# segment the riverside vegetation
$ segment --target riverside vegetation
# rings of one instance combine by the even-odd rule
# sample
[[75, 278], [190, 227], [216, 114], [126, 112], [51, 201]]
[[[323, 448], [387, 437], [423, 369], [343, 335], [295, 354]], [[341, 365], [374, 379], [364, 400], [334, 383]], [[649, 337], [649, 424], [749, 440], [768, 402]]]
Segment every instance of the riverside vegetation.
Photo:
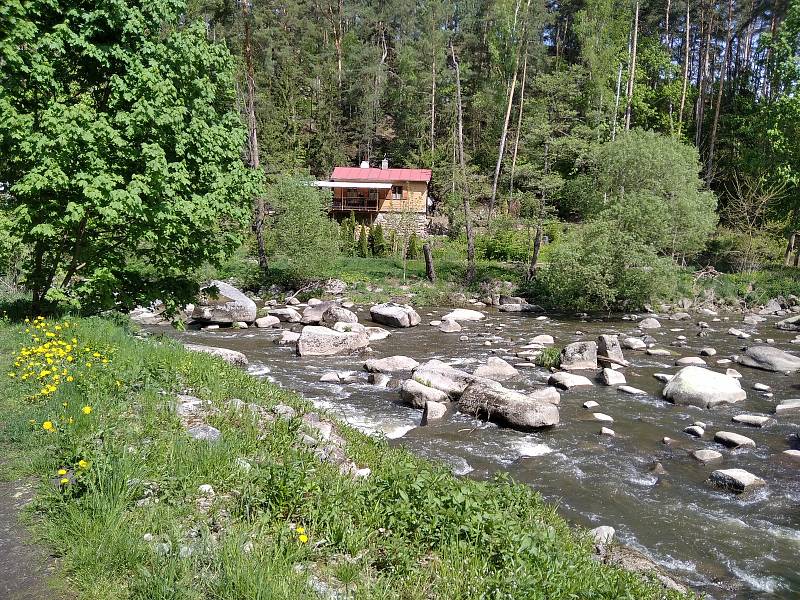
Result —
[[[340, 593], [360, 598], [645, 598], [680, 597], [645, 578], [596, 560], [589, 537], [573, 530], [532, 490], [501, 475], [489, 483], [457, 478], [444, 469], [335, 423], [349, 459], [372, 470], [368, 477], [358, 480], [316, 457], [310, 446], [295, 442], [311, 406], [299, 397], [211, 357], [188, 352], [169, 339], [144, 337], [106, 319], [35, 320], [52, 345], [72, 344], [74, 348], [53, 360], [59, 367], [102, 346], [108, 357], [89, 369], [84, 357], [81, 372], [43, 396], [40, 392], [41, 371], [29, 382], [17, 376], [16, 354], [29, 352], [33, 341], [24, 324], [0, 323], [3, 370], [9, 373], [2, 378], [4, 477], [34, 476], [41, 484], [31, 514], [34, 529], [62, 559], [63, 573], [82, 598], [297, 598]], [[217, 442], [192, 440], [176, 412], [176, 394], [192, 393], [208, 403], [208, 422], [222, 433]], [[259, 421], [249, 402], [266, 411], [291, 406], [298, 416]]]

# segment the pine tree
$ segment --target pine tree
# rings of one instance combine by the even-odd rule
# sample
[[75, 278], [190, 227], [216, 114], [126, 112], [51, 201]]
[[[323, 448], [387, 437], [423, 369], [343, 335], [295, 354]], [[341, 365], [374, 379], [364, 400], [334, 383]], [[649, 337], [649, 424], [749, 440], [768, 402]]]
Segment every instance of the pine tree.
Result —
[[366, 258], [369, 254], [368, 234], [364, 225], [362, 223], [359, 235], [358, 246], [359, 251], [358, 252], [359, 256]]
[[370, 246], [373, 257], [381, 257], [385, 256], [386, 244], [384, 237], [382, 225], [379, 223], [370, 230]]

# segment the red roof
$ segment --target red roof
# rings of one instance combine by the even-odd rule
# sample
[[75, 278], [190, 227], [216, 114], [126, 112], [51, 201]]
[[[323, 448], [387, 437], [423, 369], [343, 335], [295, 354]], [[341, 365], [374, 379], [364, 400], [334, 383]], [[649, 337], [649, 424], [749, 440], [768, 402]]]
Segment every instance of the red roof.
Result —
[[393, 168], [386, 169], [374, 168], [346, 167], [335, 167], [330, 180], [337, 181], [359, 181], [382, 182], [407, 181], [414, 181], [429, 182], [431, 178], [431, 169], [415, 169]]

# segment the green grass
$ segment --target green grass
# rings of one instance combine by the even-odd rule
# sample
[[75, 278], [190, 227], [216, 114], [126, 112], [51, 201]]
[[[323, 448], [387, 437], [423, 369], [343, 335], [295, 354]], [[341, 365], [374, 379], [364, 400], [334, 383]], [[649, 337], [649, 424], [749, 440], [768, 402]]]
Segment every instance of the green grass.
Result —
[[[315, 458], [309, 448], [295, 443], [300, 419], [263, 424], [247, 412], [232, 410], [226, 401], [235, 398], [267, 407], [286, 402], [302, 412], [310, 407], [300, 398], [207, 356], [187, 352], [169, 339], [139, 339], [106, 319], [76, 319], [73, 334], [81, 344], [108, 350], [111, 363], [82, 370], [72, 383], [63, 383], [53, 395], [31, 401], [32, 385], [3, 375], [0, 401], [4, 417], [0, 433], [0, 448], [7, 458], [4, 477], [33, 476], [41, 483], [33, 514], [36, 533], [60, 556], [63, 574], [80, 599], [290, 599], [316, 597], [308, 586], [309, 575], [355, 598], [384, 599], [548, 598], [671, 598], [657, 584], [593, 559], [590, 541], [575, 532], [535, 491], [501, 476], [489, 483], [457, 478], [444, 469], [340, 425], [350, 460], [373, 469], [370, 478], [357, 482]], [[222, 440], [213, 446], [188, 439], [172, 407], [176, 393], [187, 391], [210, 402], [218, 411], [209, 421], [222, 432]], [[15, 352], [29, 341], [21, 325], [0, 322], [0, 371], [10, 370]], [[212, 504], [204, 506], [197, 486], [210, 483], [216, 491]], [[57, 471], [62, 468], [80, 473], [71, 484], [58, 486]], [[292, 525], [304, 526], [310, 540], [300, 543]], [[40, 423], [53, 420], [59, 432], [45, 433]], [[87, 470], [75, 469], [79, 459], [91, 462]], [[192, 547], [191, 555], [180, 555], [180, 546]], [[94, 409], [88, 416], [80, 410], [87, 404]], [[252, 468], [241, 468], [243, 458]]]

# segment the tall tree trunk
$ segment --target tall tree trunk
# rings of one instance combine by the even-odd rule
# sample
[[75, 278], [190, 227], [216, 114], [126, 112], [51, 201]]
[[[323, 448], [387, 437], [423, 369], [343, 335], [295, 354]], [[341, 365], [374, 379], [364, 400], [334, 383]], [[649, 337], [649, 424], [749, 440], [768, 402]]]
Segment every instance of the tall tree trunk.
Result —
[[621, 87], [622, 68], [622, 63], [620, 63], [618, 69], [617, 81], [616, 85], [615, 104], [614, 116], [612, 124], [612, 129], [611, 138], [613, 142], [615, 140], [619, 110]]
[[719, 83], [711, 135], [709, 149], [706, 176], [706, 181], [709, 186], [713, 178], [714, 164], [714, 157], [720, 113], [730, 53], [731, 34], [732, 22], [732, 10], [733, 0], [728, 0], [728, 10], [727, 21], [726, 42], [725, 51], [720, 71]]
[[432, 44], [433, 49], [432, 53], [431, 74], [431, 98], [430, 121], [430, 141], [431, 163], [431, 167], [433, 167], [434, 154], [435, 150], [435, 124], [436, 90], [436, 49], [435, 44]]
[[708, 67], [710, 55], [711, 39], [711, 35], [713, 27], [713, 14], [709, 6], [709, 12], [711, 12], [711, 16], [708, 23], [702, 22], [704, 30], [702, 45], [702, 56], [700, 66], [698, 70], [699, 78], [699, 91], [696, 109], [696, 119], [695, 146], [699, 148], [701, 143], [707, 90]]
[[522, 45], [524, 43], [527, 27], [527, 16], [531, 0], [527, 0], [522, 28], [522, 34], [516, 48], [515, 54], [514, 69], [511, 83], [508, 90], [508, 96], [502, 131], [499, 143], [499, 150], [493, 180], [489, 206], [488, 221], [489, 227], [493, 215], [496, 198], [498, 181], [505, 149], [508, 128], [516, 86]]
[[683, 81], [680, 106], [679, 110], [678, 133], [678, 138], [681, 135], [685, 105], [687, 93], [689, 73], [690, 39], [690, 4], [688, 0], [686, 2], [686, 15], [684, 49], [684, 60]]
[[632, 45], [631, 62], [630, 66], [626, 99], [625, 128], [627, 132], [630, 128], [631, 124], [632, 102], [634, 89], [638, 38], [639, 10], [639, 2], [637, 1], [635, 7], [635, 16], [633, 38]]
[[423, 252], [425, 261], [426, 271], [426, 277], [431, 283], [435, 283], [436, 279], [436, 276], [433, 259], [430, 243], [427, 242], [423, 244]]
[[523, 65], [523, 71], [520, 90], [520, 97], [518, 115], [513, 152], [512, 157], [512, 162], [510, 176], [510, 190], [508, 212], [517, 217], [519, 213], [516, 209], [514, 203], [514, 182], [516, 163], [522, 127], [525, 96], [525, 90], [527, 73], [528, 55], [528, 48], [526, 44], [525, 55]]
[[451, 54], [456, 76], [456, 88], [457, 94], [456, 101], [457, 113], [458, 147], [459, 162], [461, 173], [461, 190], [465, 220], [465, 227], [467, 239], [467, 264], [466, 279], [468, 284], [473, 283], [476, 272], [474, 235], [467, 180], [467, 172], [464, 152], [463, 135], [463, 111], [459, 63], [451, 39], [450, 44]]
[[[536, 275], [543, 233], [542, 229], [543, 225], [543, 219], [547, 202], [546, 190], [542, 187], [542, 195], [541, 202], [537, 219], [536, 230], [533, 249], [526, 277], [528, 281], [533, 280]], [[550, 141], [548, 137], [544, 144], [544, 176], [549, 175], [550, 162], [549, 153], [549, 145]]]
[[[248, 165], [251, 169], [258, 170], [260, 165], [255, 108], [255, 86], [253, 56], [251, 22], [251, 4], [243, 1], [242, 5], [245, 37], [244, 44], [244, 53], [246, 72], [246, 116], [248, 132]], [[268, 264], [264, 234], [264, 226], [266, 215], [265, 201], [262, 195], [258, 194], [253, 200], [253, 217], [252, 228], [256, 237], [259, 267], [263, 276], [267, 276]]]

